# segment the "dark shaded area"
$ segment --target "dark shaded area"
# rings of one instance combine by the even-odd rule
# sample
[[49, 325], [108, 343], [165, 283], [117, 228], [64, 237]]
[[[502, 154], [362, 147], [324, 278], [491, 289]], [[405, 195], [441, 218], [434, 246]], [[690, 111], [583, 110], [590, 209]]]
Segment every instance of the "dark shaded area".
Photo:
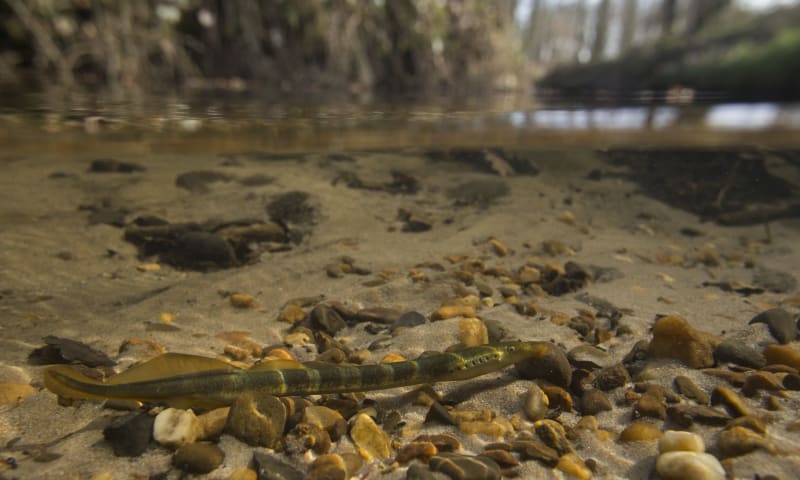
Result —
[[751, 149], [739, 150], [641, 149], [618, 149], [602, 152], [612, 164], [626, 166], [629, 171], [628, 177], [639, 185], [642, 193], [670, 205], [693, 213], [705, 219], [728, 225], [755, 224], [779, 218], [795, 217], [800, 215], [800, 191], [797, 186], [769, 171], [766, 166], [765, 160], [768, 154], [783, 158], [787, 165], [797, 169], [797, 152], [763, 152]]
[[28, 360], [30, 364], [37, 365], [59, 364], [70, 363], [79, 363], [91, 367], [98, 367], [103, 366], [108, 367], [113, 366], [117, 363], [110, 359], [106, 354], [78, 341], [49, 335], [43, 338], [46, 345], [36, 349], [29, 354]]
[[788, 100], [800, 98], [800, 30], [796, 27], [800, 22], [800, 8], [786, 8], [721, 32], [687, 38], [668, 37], [652, 45], [634, 49], [614, 60], [582, 64], [571, 64], [554, 69], [538, 82], [538, 87], [571, 97], [629, 100], [633, 93], [642, 91], [665, 92], [678, 88], [688, 88], [728, 99], [751, 100]]
[[232, 222], [181, 223], [173, 224], [163, 221], [157, 222], [139, 219], [125, 229], [125, 239], [137, 246], [141, 257], [146, 258], [155, 256], [162, 262], [180, 268], [203, 271], [235, 267], [257, 261], [260, 254], [267, 251], [278, 251], [288, 249], [289, 232], [282, 226], [274, 223], [255, 220], [244, 220]]

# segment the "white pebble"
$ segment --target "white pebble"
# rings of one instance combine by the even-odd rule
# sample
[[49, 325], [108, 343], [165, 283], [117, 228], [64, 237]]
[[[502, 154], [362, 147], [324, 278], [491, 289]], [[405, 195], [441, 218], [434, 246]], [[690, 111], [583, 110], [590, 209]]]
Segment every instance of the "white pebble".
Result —
[[158, 414], [154, 420], [153, 435], [154, 439], [161, 445], [172, 448], [176, 448], [186, 444], [195, 442], [201, 429], [198, 419], [191, 410], [184, 410], [172, 408], [168, 408]]
[[682, 480], [686, 479], [699, 480], [725, 480], [726, 476], [725, 471], [719, 461], [712, 455], [705, 453], [682, 451], [672, 451], [660, 455], [656, 463], [656, 471], [662, 480]]
[[680, 451], [705, 452], [705, 446], [702, 438], [698, 435], [691, 432], [672, 430], [667, 430], [659, 440], [658, 447], [659, 453], [664, 453], [672, 451]]

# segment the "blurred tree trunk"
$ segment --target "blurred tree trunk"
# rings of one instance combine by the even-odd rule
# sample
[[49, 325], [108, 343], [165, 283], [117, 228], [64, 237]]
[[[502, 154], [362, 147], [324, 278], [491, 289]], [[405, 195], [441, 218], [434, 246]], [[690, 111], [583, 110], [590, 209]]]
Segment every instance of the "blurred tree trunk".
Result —
[[667, 36], [672, 34], [672, 32], [676, 16], [676, 6], [677, 0], [663, 0], [661, 6], [661, 36]]
[[540, 58], [543, 37], [542, 32], [544, 24], [543, 20], [544, 12], [543, 0], [532, 0], [532, 4], [524, 39], [524, 50], [529, 58], [536, 60]]
[[609, 20], [610, 0], [601, 0], [597, 12], [597, 18], [595, 26], [595, 34], [592, 42], [591, 51], [591, 61], [597, 61], [601, 60], [605, 50]]
[[625, 0], [622, 15], [622, 29], [620, 43], [620, 53], [623, 53], [630, 48], [633, 42], [636, 32], [638, 5], [637, 0]]
[[581, 63], [581, 52], [586, 45], [587, 41], [585, 37], [585, 31], [587, 15], [587, 7], [586, 0], [579, 0], [576, 5], [576, 14], [575, 19], [576, 33], [575, 31], [577, 49], [573, 54], [577, 62]]
[[730, 0], [699, 0], [690, 3], [690, 7], [688, 15], [686, 31], [688, 35], [694, 35], [700, 31], [711, 19], [717, 15], [731, 3]]

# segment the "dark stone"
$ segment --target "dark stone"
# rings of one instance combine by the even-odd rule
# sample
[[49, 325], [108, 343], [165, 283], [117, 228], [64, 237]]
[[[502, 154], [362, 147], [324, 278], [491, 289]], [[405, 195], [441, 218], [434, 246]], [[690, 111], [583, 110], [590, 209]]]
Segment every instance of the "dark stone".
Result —
[[788, 390], [793, 390], [795, 391], [800, 390], [800, 375], [791, 373], [785, 375], [782, 381], [783, 387]]
[[582, 415], [595, 415], [601, 412], [613, 410], [611, 403], [605, 394], [601, 391], [597, 389], [590, 389], [585, 391], [580, 399], [579, 407]]
[[221, 172], [202, 170], [197, 171], [192, 171], [181, 174], [176, 177], [175, 184], [177, 187], [185, 189], [193, 193], [204, 193], [209, 191], [209, 184], [214, 182], [227, 181], [231, 180], [230, 176]]
[[502, 475], [500, 467], [494, 460], [480, 455], [474, 456], [445, 452], [432, 457], [429, 462], [429, 468], [433, 471], [443, 472], [449, 476], [454, 480], [500, 480]]
[[106, 354], [78, 341], [54, 336], [47, 336], [43, 338], [46, 345], [33, 351], [28, 358], [29, 363], [36, 365], [41, 365], [59, 363], [79, 363], [90, 367], [113, 366], [117, 363], [110, 359]]
[[268, 185], [274, 183], [275, 179], [274, 177], [269, 176], [261, 174], [255, 174], [239, 179], [238, 181], [241, 185], [246, 186], [261, 186]]
[[551, 295], [558, 296], [576, 291], [586, 286], [591, 279], [591, 274], [586, 268], [575, 262], [569, 261], [564, 264], [564, 274], [559, 273], [555, 269], [545, 270], [540, 284], [543, 290]]
[[567, 356], [572, 365], [576, 367], [591, 370], [601, 368], [609, 367], [615, 364], [614, 359], [606, 352], [596, 347], [589, 345], [579, 345], [568, 352]]
[[150, 442], [154, 422], [154, 418], [145, 412], [133, 412], [117, 418], [103, 430], [103, 435], [106, 441], [110, 443], [116, 456], [127, 457], [137, 457], [144, 453]]
[[284, 224], [296, 224], [300, 225], [313, 223], [316, 216], [316, 210], [309, 202], [310, 195], [302, 191], [290, 191], [276, 196], [267, 204], [266, 208], [267, 212], [272, 220]]
[[661, 398], [648, 392], [641, 396], [641, 397], [634, 406], [633, 413], [634, 418], [646, 417], [660, 419], [662, 420], [666, 418], [666, 407]]
[[476, 206], [482, 208], [486, 208], [498, 199], [508, 194], [510, 190], [508, 185], [505, 181], [497, 179], [480, 179], [466, 182], [458, 185], [447, 191], [447, 195], [459, 206]]
[[554, 449], [537, 440], [520, 440], [512, 443], [512, 449], [520, 454], [521, 459], [526, 460], [536, 460], [549, 467], [555, 467], [559, 460], [559, 453]]
[[433, 472], [429, 470], [427, 466], [417, 463], [413, 463], [408, 469], [406, 475], [406, 480], [449, 480], [450, 477], [440, 472]]
[[572, 379], [572, 369], [565, 353], [560, 348], [553, 344], [548, 344], [548, 350], [545, 355], [540, 358], [529, 359], [521, 361], [515, 365], [517, 372], [522, 378], [529, 379], [544, 379], [555, 385], [565, 388], [569, 387]]
[[616, 365], [598, 370], [595, 374], [594, 386], [603, 391], [609, 391], [627, 384], [630, 380], [630, 376], [627, 370], [623, 364], [616, 364]]
[[258, 476], [258, 480], [305, 480], [305, 474], [271, 454], [260, 450], [256, 450], [253, 455], [253, 462], [255, 465]]
[[225, 457], [224, 452], [217, 446], [210, 443], [201, 442], [184, 445], [177, 449], [173, 457], [172, 463], [177, 468], [190, 473], [208, 473], [217, 468], [223, 461]]
[[399, 310], [381, 307], [372, 307], [359, 310], [351, 317], [354, 322], [373, 322], [388, 325], [394, 324], [402, 317], [402, 312]]
[[399, 328], [411, 328], [427, 323], [427, 318], [423, 315], [418, 312], [414, 311], [409, 311], [404, 313], [393, 323], [391, 327], [391, 331], [395, 331]]
[[177, 239], [175, 248], [171, 252], [172, 263], [182, 267], [201, 270], [214, 267], [219, 267], [223, 268], [232, 266], [238, 263], [234, 252], [230, 244], [221, 236], [211, 233], [201, 231], [185, 232]]
[[737, 340], [730, 340], [725, 340], [718, 344], [714, 351], [714, 355], [718, 363], [723, 363], [727, 362], [746, 367], [758, 369], [766, 365], [766, 361], [763, 355], [756, 350]]
[[750, 320], [749, 324], [760, 323], [766, 323], [772, 336], [782, 344], [787, 344], [794, 340], [797, 335], [797, 329], [793, 315], [781, 308], [773, 308], [760, 313]]
[[732, 418], [724, 412], [714, 408], [702, 405], [677, 404], [667, 407], [667, 415], [670, 420], [676, 424], [685, 428], [690, 426], [694, 423], [716, 426], [726, 425]]
[[774, 293], [787, 293], [797, 289], [797, 281], [795, 277], [789, 273], [780, 271], [763, 268], [758, 268], [753, 275], [753, 283], [757, 286]]
[[334, 335], [347, 326], [345, 321], [336, 310], [325, 304], [319, 304], [311, 310], [310, 317], [311, 323], [314, 328], [320, 329], [329, 334]]
[[444, 406], [438, 402], [433, 402], [427, 414], [426, 413], [425, 423], [439, 423], [447, 425], [457, 425], [458, 423]]
[[125, 162], [112, 159], [96, 159], [91, 162], [88, 171], [91, 173], [126, 173], [141, 172], [146, 170], [145, 167], [135, 163]]

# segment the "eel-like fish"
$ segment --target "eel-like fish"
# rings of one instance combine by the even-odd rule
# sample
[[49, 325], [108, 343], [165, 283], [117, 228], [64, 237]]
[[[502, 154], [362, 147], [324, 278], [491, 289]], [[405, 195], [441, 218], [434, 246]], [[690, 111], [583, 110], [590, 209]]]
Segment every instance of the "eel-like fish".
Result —
[[66, 365], [51, 366], [44, 371], [44, 385], [52, 392], [66, 398], [95, 399], [124, 399], [166, 404], [178, 407], [214, 408], [231, 404], [237, 397], [246, 392], [279, 396], [336, 393], [376, 390], [429, 383], [467, 379], [495, 371], [519, 362], [543, 357], [552, 346], [545, 342], [527, 342], [517, 341], [470, 347], [455, 351], [423, 355], [415, 360], [390, 363], [346, 366], [307, 364], [286, 360], [267, 361], [247, 369], [240, 369], [218, 359], [175, 353], [167, 353], [131, 368], [102, 382], [87, 377]]

